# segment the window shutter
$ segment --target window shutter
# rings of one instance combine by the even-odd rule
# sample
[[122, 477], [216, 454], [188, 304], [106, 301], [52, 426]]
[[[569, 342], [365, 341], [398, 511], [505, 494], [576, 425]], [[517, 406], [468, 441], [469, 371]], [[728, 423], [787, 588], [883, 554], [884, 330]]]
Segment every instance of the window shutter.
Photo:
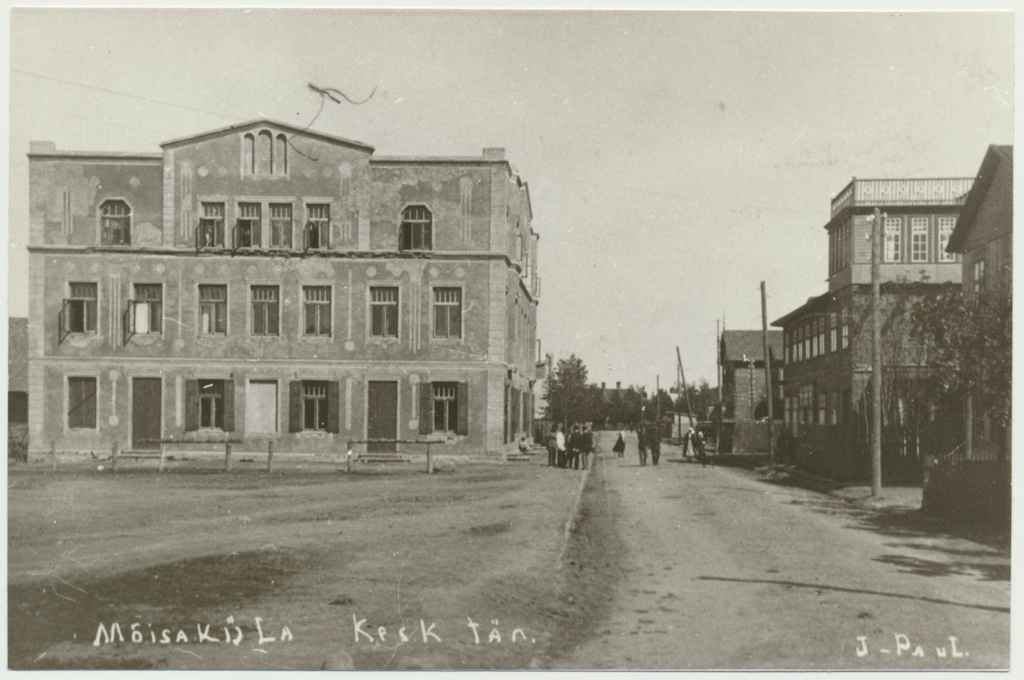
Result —
[[462, 314], [461, 295], [460, 297], [460, 305], [451, 308], [450, 317], [450, 327], [449, 331], [451, 337], [462, 338]]
[[419, 387], [420, 391], [419, 396], [420, 407], [419, 412], [419, 434], [429, 434], [433, 432], [433, 394], [432, 383], [428, 382], [421, 382]]
[[334, 433], [340, 432], [340, 381], [330, 381], [328, 384], [328, 403], [327, 432]]
[[252, 242], [252, 246], [255, 248], [259, 248], [262, 246], [261, 229], [261, 220], [258, 219], [253, 221], [252, 236], [251, 234]]
[[198, 430], [199, 419], [198, 414], [199, 399], [198, 394], [198, 380], [185, 380], [185, 431], [192, 431]]
[[274, 302], [268, 303], [268, 316], [266, 333], [273, 335], [280, 335], [279, 322], [279, 309], [281, 302], [279, 292], [275, 292], [275, 298]]
[[456, 433], [460, 435], [468, 435], [468, 383], [457, 383], [456, 397], [458, 414], [458, 425]]
[[235, 383], [233, 378], [224, 380], [224, 400], [223, 398], [224, 410], [223, 427], [224, 431], [234, 431], [235, 427], [235, 398], [234, 400]]
[[300, 432], [302, 428], [302, 381], [295, 380], [289, 383], [289, 432]]

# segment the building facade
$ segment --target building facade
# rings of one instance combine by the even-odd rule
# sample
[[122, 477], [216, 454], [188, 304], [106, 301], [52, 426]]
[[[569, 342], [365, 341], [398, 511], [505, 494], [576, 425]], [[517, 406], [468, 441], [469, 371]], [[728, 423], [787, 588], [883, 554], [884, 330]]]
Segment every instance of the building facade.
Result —
[[[339, 452], [352, 440], [447, 439], [447, 453], [502, 455], [531, 423], [538, 296], [537, 249], [528, 187], [499, 149], [485, 149], [480, 157], [380, 157], [366, 144], [262, 119], [164, 143], [160, 153], [124, 154], [57, 151], [53, 143], [33, 143], [30, 152], [30, 284], [29, 383], [34, 394], [28, 419], [33, 447], [72, 451], [158, 447], [160, 441], [184, 442], [198, 449], [233, 440], [242, 451], [274, 444], [275, 452]], [[396, 450], [396, 445], [377, 441], [369, 450]]]
[[[719, 343], [719, 358], [722, 374], [722, 404], [723, 420], [737, 422], [750, 422], [767, 417], [767, 392], [765, 382], [765, 362], [762, 331], [727, 330], [722, 332]], [[773, 404], [773, 417], [781, 420], [782, 408], [782, 391], [781, 382], [783, 374], [782, 347], [783, 331], [773, 330], [768, 332], [769, 350], [772, 370]]]
[[782, 328], [785, 365], [783, 414], [787, 428], [798, 436], [810, 465], [827, 474], [862, 478], [870, 469], [868, 438], [872, 327], [871, 304], [872, 224], [875, 207], [882, 211], [882, 259], [878, 266], [882, 283], [883, 443], [883, 477], [919, 479], [922, 447], [943, 435], [933, 426], [937, 405], [919, 400], [912, 387], [916, 374], [930, 369], [909, 334], [907, 311], [924, 292], [943, 285], [961, 285], [961, 264], [957, 255], [945, 251], [974, 178], [853, 180], [832, 200], [831, 218], [825, 226], [829, 236], [828, 290], [772, 323]]

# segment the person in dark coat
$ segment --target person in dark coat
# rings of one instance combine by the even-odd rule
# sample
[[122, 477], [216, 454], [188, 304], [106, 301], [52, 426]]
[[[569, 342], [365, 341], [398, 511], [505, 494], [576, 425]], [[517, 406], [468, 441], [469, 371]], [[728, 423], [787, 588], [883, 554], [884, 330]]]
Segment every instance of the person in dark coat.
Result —
[[567, 467], [575, 470], [579, 470], [580, 444], [580, 434], [578, 425], [574, 425], [567, 441], [568, 457]]
[[649, 442], [648, 442], [651, 453], [652, 463], [655, 467], [658, 465], [660, 457], [660, 433], [657, 426], [649, 428]]
[[613, 451], [617, 454], [617, 457], [622, 458], [624, 457], [624, 453], [626, 446], [624, 439], [624, 432], [620, 431], [616, 442], [613, 447]]
[[646, 428], [642, 425], [637, 428], [638, 440], [638, 449], [641, 466], [646, 466], [647, 458], [647, 439]]
[[582, 458], [582, 469], [588, 469], [589, 465], [589, 458], [594, 449], [593, 437], [593, 433], [585, 424], [579, 438], [580, 444], [580, 454]]

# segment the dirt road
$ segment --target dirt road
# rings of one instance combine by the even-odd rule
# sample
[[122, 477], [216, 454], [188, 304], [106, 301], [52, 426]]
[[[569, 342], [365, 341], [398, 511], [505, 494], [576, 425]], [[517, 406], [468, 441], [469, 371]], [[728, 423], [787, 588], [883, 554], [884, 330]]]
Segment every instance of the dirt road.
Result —
[[750, 471], [683, 463], [677, 448], [664, 449], [660, 466], [639, 467], [634, 437], [625, 459], [603, 454], [590, 480], [604, 500], [599, 509], [591, 505], [590, 532], [605, 533], [605, 540], [621, 540], [622, 558], [616, 566], [593, 562], [591, 581], [599, 581], [602, 570], [617, 584], [605, 617], [591, 637], [554, 663], [557, 668], [634, 669], [955, 669], [1006, 668], [1009, 663], [1009, 556], [976, 543], [920, 531], [885, 513], [868, 512], [825, 495], [759, 479]]

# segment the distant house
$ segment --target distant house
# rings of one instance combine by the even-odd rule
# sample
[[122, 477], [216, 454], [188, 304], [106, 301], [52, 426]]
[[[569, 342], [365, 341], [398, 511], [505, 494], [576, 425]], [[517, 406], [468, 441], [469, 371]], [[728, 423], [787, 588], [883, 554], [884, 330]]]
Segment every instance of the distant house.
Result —
[[[1013, 147], [991, 145], [988, 149], [971, 190], [967, 196], [960, 219], [949, 241], [947, 252], [961, 254], [963, 289], [966, 294], [992, 297], [1011, 294], [1012, 288], [1013, 228]], [[971, 446], [967, 448], [972, 459], [1001, 458], [1010, 451], [1009, 434], [996, 425], [988, 413], [973, 413], [974, 426]]]
[[8, 420], [9, 424], [27, 425], [28, 419], [28, 318], [9, 318], [8, 369]]
[[[719, 359], [722, 370], [722, 397], [723, 419], [728, 421], [749, 422], [768, 417], [767, 396], [765, 384], [765, 361], [762, 331], [728, 330], [721, 333]], [[781, 381], [783, 373], [783, 333], [779, 330], [770, 330], [767, 335], [772, 366], [773, 398], [773, 416], [781, 420], [783, 410]]]

